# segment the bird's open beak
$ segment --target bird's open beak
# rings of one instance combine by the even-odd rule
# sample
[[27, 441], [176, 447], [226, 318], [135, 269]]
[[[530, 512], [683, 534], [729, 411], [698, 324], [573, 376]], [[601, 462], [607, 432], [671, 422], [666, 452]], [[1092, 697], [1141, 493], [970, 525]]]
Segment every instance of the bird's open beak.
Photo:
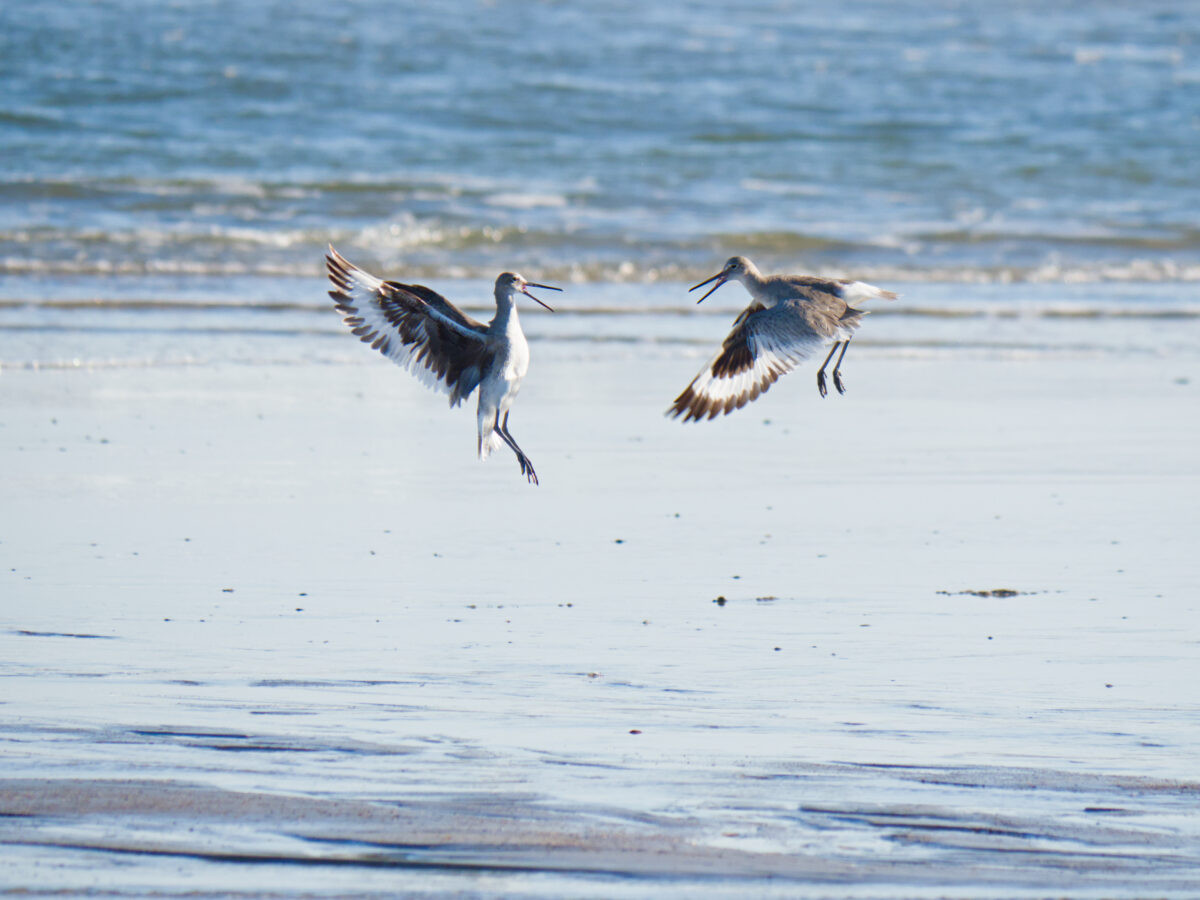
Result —
[[548, 310], [554, 312], [553, 308], [535, 296], [528, 292], [528, 288], [536, 288], [557, 291], [561, 291], [561, 288], [543, 284], [535, 283], [526, 283], [525, 287], [520, 291], [524, 294], [534, 300]]
[[723, 271], [703, 281], [689, 289], [689, 293], [716, 280], [717, 283], [698, 300], [696, 304], [699, 304], [727, 281], [727, 274]]

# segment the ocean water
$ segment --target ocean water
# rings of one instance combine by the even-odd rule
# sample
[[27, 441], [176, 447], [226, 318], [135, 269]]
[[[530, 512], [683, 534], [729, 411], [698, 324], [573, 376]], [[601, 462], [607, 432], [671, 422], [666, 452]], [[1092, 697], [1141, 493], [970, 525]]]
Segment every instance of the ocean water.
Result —
[[[682, 288], [736, 252], [753, 256], [766, 271], [811, 271], [874, 281], [904, 294], [887, 331], [873, 321], [874, 340], [910, 352], [956, 344], [1153, 350], [1195, 337], [1161, 327], [1165, 319], [1193, 321], [1200, 304], [1200, 6], [1184, 3], [995, 4], [971, 2], [721, 3], [524, 2], [156, 3], [115, 0], [0, 8], [0, 365], [315, 358], [357, 352], [328, 311], [321, 255], [329, 242], [360, 264], [392, 277], [424, 280], [480, 314], [490, 306], [490, 280], [504, 268], [575, 287], [544, 336], [664, 343], [710, 342], [746, 298], [735, 286], [697, 310]], [[1079, 319], [1117, 315], [1107, 333]]]
[[[0, 296], [56, 294], [66, 278], [95, 296], [112, 297], [111, 275], [178, 278], [163, 295], [196, 288], [192, 278], [319, 276], [321, 252], [328, 241], [365, 262], [412, 276], [486, 278], [511, 267], [562, 280], [639, 281], [694, 278], [736, 251], [755, 257], [765, 267], [843, 273], [874, 279], [981, 281], [1200, 281], [1200, 6], [1193, 2], [1095, 3], [873, 2], [531, 2], [154, 2], [5, 4], [0, 16]], [[270, 289], [254, 281], [237, 285], [237, 301]]]

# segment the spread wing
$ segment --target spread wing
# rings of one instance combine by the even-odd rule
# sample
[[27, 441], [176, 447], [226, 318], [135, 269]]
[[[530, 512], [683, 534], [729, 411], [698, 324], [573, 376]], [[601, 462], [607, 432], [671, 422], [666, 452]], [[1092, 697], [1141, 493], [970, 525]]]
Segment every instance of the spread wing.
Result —
[[491, 358], [486, 339], [486, 326], [463, 313], [445, 298], [427, 287], [382, 281], [350, 263], [331, 247], [326, 257], [328, 275], [336, 290], [328, 291], [345, 322], [360, 339], [415, 375], [428, 385], [449, 394], [451, 406], [459, 404], [476, 388]]
[[[684, 421], [711, 419], [722, 413], [727, 414], [755, 400], [779, 378], [811, 355], [831, 338], [814, 318], [813, 312], [794, 302], [784, 302], [768, 308], [756, 303], [751, 305], [739, 316], [721, 348], [679, 396], [665, 415], [672, 417], [684, 416]], [[841, 322], [848, 333], [857, 322]]]

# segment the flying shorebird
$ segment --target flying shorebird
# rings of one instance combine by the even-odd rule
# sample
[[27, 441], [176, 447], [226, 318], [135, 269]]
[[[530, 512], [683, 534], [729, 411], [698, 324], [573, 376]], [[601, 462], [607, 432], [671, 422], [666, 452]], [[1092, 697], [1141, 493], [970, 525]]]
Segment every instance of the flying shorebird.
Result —
[[697, 303], [701, 302], [728, 280], [740, 281], [754, 299], [738, 317], [722, 346], [665, 413], [672, 417], [684, 416], [684, 421], [710, 419], [746, 405], [768, 390], [775, 381], [828, 342], [834, 344], [817, 373], [817, 386], [822, 397], [827, 395], [825, 368], [840, 346], [841, 352], [831, 374], [838, 393], [846, 393], [839, 369], [850, 340], [865, 312], [849, 304], [871, 299], [896, 299], [896, 294], [859, 281], [825, 279], [813, 276], [763, 276], [745, 256], [731, 257], [719, 273], [689, 289], [689, 293], [712, 282], [717, 282]]
[[532, 464], [508, 430], [509, 413], [529, 365], [529, 347], [518, 320], [515, 295], [521, 292], [553, 312], [552, 308], [529, 292], [528, 288], [562, 290], [548, 285], [531, 283], [517, 273], [505, 272], [497, 277], [494, 292], [498, 312], [487, 326], [460, 311], [450, 301], [428, 287], [378, 279], [348, 262], [330, 245], [326, 259], [329, 278], [337, 289], [328, 292], [354, 334], [433, 388], [449, 394], [451, 407], [459, 405], [478, 387], [478, 453], [481, 460], [504, 443], [513, 451], [528, 482], [539, 483]]

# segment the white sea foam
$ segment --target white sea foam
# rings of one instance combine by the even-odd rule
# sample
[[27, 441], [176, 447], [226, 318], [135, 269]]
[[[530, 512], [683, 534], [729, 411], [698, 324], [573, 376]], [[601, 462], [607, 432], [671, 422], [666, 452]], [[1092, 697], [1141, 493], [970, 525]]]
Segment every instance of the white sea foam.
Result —
[[535, 193], [518, 193], [508, 192], [492, 194], [486, 197], [484, 202], [491, 206], [495, 206], [518, 209], [555, 208], [565, 207], [568, 201], [565, 197], [557, 194]]

